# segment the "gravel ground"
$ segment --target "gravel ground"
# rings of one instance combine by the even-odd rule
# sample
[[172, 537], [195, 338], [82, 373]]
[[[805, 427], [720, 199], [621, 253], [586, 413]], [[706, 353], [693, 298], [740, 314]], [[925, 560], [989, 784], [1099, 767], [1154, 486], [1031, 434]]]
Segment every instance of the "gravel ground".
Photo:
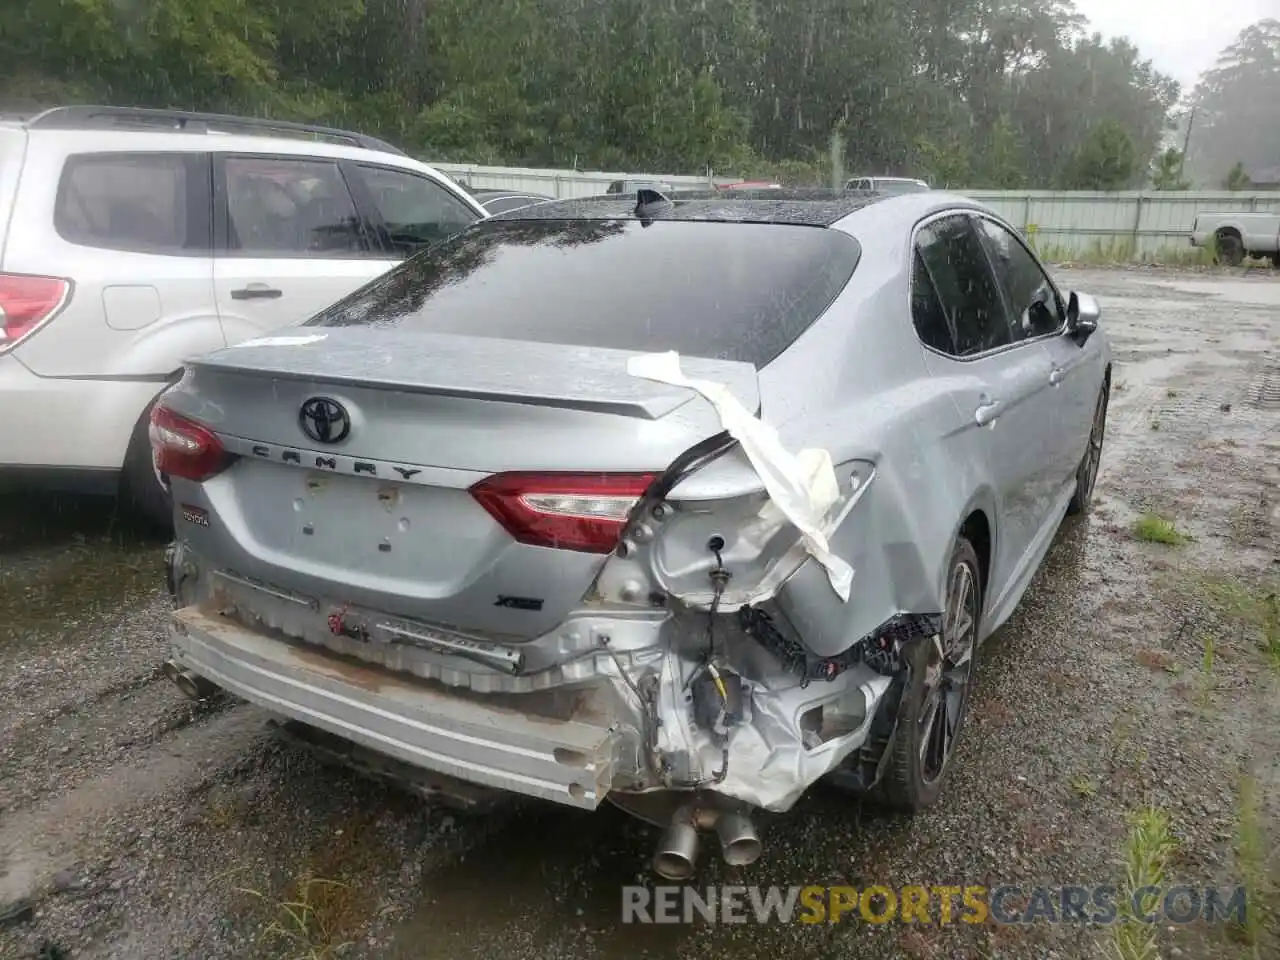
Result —
[[[644, 881], [655, 832], [609, 809], [594, 815], [516, 802], [481, 817], [451, 813], [317, 761], [274, 733], [259, 710], [239, 703], [192, 707], [155, 670], [165, 653], [161, 545], [117, 524], [97, 502], [9, 498], [0, 509], [0, 957], [220, 958], [309, 956], [467, 958], [779, 957], [1066, 958], [1097, 956], [1105, 931], [1069, 926], [650, 926], [620, 925], [620, 885]], [[761, 822], [766, 854], [752, 868], [734, 871], [708, 858], [697, 884], [1087, 884], [1116, 882], [1129, 814], [1149, 802], [1168, 812], [1179, 846], [1169, 869], [1177, 882], [1251, 882], [1252, 904], [1270, 907], [1280, 873], [1273, 852], [1280, 822], [1280, 673], [1259, 648], [1261, 599], [1280, 584], [1280, 281], [1171, 271], [1063, 270], [1063, 283], [1098, 294], [1118, 362], [1096, 512], [1087, 521], [1068, 521], [1018, 612], [981, 652], [978, 685], [954, 775], [938, 808], [910, 821], [861, 808], [840, 794], [817, 788], [790, 815]], [[1248, 958], [1278, 955], [1274, 928], [1251, 946], [1229, 928], [1192, 926], [1160, 930], [1165, 957]], [[280, 901], [301, 897], [314, 904], [305, 945], [270, 929]], [[1139, 541], [1132, 523], [1146, 511], [1159, 512], [1193, 539], [1179, 547]], [[1238, 848], [1244, 784], [1257, 797], [1259, 842]], [[309, 876], [345, 883], [307, 885]]]

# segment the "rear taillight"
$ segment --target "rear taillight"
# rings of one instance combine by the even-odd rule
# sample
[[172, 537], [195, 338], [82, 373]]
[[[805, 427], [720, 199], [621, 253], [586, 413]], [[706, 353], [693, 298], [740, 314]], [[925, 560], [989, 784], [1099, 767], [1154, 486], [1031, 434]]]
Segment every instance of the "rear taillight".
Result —
[[54, 317], [68, 298], [72, 286], [67, 279], [0, 273], [0, 353], [5, 353]]
[[594, 553], [608, 553], [617, 546], [632, 507], [656, 477], [651, 474], [504, 473], [485, 479], [471, 488], [472, 496], [518, 541], [526, 544]]
[[158, 403], [151, 412], [149, 433], [156, 469], [160, 473], [169, 477], [177, 477], [201, 483], [222, 471], [231, 460], [217, 436], [206, 426], [176, 413]]

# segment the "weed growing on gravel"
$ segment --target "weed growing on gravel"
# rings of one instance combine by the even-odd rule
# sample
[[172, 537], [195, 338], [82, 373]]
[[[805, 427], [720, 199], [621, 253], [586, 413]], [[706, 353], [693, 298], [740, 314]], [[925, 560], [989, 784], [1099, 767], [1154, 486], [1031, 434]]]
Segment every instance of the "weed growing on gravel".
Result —
[[1257, 785], [1253, 777], [1246, 774], [1240, 782], [1236, 854], [1238, 866], [1247, 891], [1247, 903], [1244, 921], [1234, 932], [1239, 940], [1248, 945], [1257, 946], [1262, 938], [1265, 922], [1263, 905], [1271, 893], [1266, 870], [1266, 846], [1259, 820]]
[[1280, 581], [1251, 587], [1233, 581], [1207, 580], [1204, 585], [1208, 600], [1223, 613], [1240, 622], [1242, 626], [1256, 632], [1258, 647], [1274, 668], [1280, 671]]
[[1214, 686], [1214, 672], [1215, 642], [1212, 634], [1205, 634], [1203, 640], [1203, 646], [1201, 664], [1201, 677], [1200, 704], [1202, 708], [1206, 707]]
[[1180, 532], [1173, 522], [1156, 514], [1148, 512], [1139, 517], [1134, 523], [1132, 531], [1134, 536], [1141, 541], [1157, 543], [1168, 545], [1181, 545], [1189, 541], [1190, 537]]
[[[1131, 920], [1134, 896], [1145, 888], [1156, 889], [1164, 882], [1168, 863], [1176, 848], [1167, 813], [1154, 806], [1148, 806], [1131, 816], [1129, 829], [1119, 862], [1124, 871], [1120, 901], [1122, 915]], [[1104, 952], [1114, 960], [1156, 960], [1159, 956], [1155, 925], [1136, 922], [1118, 922], [1110, 928], [1109, 940], [1104, 944]], [[1138, 905], [1147, 916], [1158, 906], [1160, 894], [1143, 892]]]
[[1082, 775], [1078, 775], [1071, 780], [1071, 787], [1078, 797], [1085, 800], [1091, 799], [1097, 795], [1098, 791], [1098, 785], [1092, 778]]
[[296, 899], [271, 899], [259, 891], [241, 887], [238, 891], [268, 903], [273, 907], [274, 918], [262, 932], [263, 941], [282, 942], [289, 960], [330, 960], [354, 942], [339, 939], [347, 925], [342, 904], [346, 902], [345, 892], [349, 889], [348, 884], [321, 878], [305, 878], [296, 884]]

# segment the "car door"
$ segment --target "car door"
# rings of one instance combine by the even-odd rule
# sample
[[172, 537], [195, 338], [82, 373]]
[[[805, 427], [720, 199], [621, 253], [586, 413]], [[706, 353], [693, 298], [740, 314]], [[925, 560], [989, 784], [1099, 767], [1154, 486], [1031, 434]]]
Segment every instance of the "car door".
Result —
[[412, 171], [375, 164], [359, 162], [346, 164], [345, 168], [349, 182], [361, 207], [367, 211], [382, 257], [392, 259], [408, 257], [425, 247], [454, 235], [486, 215], [443, 184], [429, 177]]
[[[1073, 481], [1088, 440], [1100, 377], [1093, 351], [1082, 347], [1066, 333], [1066, 304], [1050, 277], [1012, 228], [986, 215], [975, 218], [1010, 311], [1015, 337], [1040, 340], [1050, 359], [1048, 403], [1041, 437], [1047, 462], [1055, 464], [1047, 495], [1052, 504]], [[1057, 517], [1047, 517], [1045, 522], [1056, 521]]]
[[389, 266], [354, 200], [338, 161], [324, 158], [252, 154], [220, 154], [215, 157], [215, 231], [214, 287], [219, 316], [229, 344], [268, 330], [302, 322], [385, 271]]
[[[912, 303], [918, 331], [926, 323], [932, 334], [920, 333], [929, 350], [926, 360], [933, 374], [945, 379], [964, 423], [956, 439], [958, 453], [979, 457], [996, 497], [996, 532], [990, 581], [1001, 589], [1016, 581], [1034, 556], [1047, 476], [1040, 435], [1049, 404], [1050, 360], [1041, 342], [1016, 339], [1008, 321], [1006, 305], [975, 225], [968, 215], [955, 212], [935, 219], [918, 228], [915, 242]], [[988, 595], [989, 604], [999, 597]]]

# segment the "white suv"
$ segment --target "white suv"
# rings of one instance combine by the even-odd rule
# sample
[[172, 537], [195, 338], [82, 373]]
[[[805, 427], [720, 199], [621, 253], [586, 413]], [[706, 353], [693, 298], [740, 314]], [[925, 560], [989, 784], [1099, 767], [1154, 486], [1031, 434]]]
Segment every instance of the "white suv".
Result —
[[424, 244], [443, 238], [486, 215], [484, 209], [446, 176], [376, 139], [328, 128], [176, 111], [64, 106], [23, 121], [0, 121], [0, 486], [119, 493], [144, 514], [165, 522], [170, 510], [152, 468], [146, 426], [152, 400], [178, 374], [185, 359], [306, 318], [363, 285]]

